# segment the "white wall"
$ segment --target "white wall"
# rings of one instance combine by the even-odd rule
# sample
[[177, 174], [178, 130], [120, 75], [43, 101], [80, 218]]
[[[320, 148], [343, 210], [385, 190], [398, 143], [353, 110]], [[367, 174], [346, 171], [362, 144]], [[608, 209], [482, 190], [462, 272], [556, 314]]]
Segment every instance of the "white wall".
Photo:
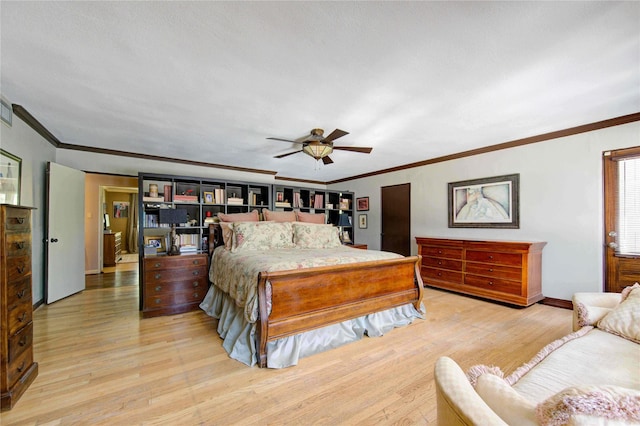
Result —
[[[603, 291], [603, 200], [601, 155], [603, 151], [640, 145], [640, 123], [636, 122], [596, 131], [538, 143], [352, 181], [336, 185], [354, 191], [357, 197], [370, 196], [370, 209], [367, 213], [368, 229], [356, 229], [356, 242], [368, 244], [372, 248], [380, 248], [380, 187], [405, 183], [411, 183], [411, 237], [422, 236], [546, 241], [547, 245], [543, 251], [543, 294], [548, 297], [569, 300], [575, 291]], [[451, 182], [509, 174], [520, 173], [520, 229], [482, 229], [448, 228], [447, 209], [447, 184]], [[417, 254], [417, 247], [413, 239], [412, 252]]]
[[11, 128], [3, 123], [0, 126], [0, 148], [22, 159], [21, 188], [20, 204], [36, 208], [32, 214], [32, 226], [33, 230], [32, 241], [32, 293], [34, 303], [43, 300], [44, 284], [44, 243], [42, 242], [45, 237], [45, 189], [46, 164], [50, 161], [55, 161], [55, 148], [21, 120], [14, 115]]

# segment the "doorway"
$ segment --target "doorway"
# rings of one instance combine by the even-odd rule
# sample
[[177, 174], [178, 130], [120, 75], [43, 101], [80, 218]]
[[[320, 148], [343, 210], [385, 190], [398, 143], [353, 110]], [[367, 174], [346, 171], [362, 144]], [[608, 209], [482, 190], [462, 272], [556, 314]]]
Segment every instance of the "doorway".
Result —
[[640, 275], [640, 147], [603, 152], [604, 214], [604, 292], [621, 292], [626, 286], [630, 286], [637, 282]]
[[411, 204], [410, 199], [411, 187], [410, 183], [381, 187], [381, 250], [397, 253], [406, 256], [410, 256], [411, 252], [411, 242], [410, 238], [411, 234]]

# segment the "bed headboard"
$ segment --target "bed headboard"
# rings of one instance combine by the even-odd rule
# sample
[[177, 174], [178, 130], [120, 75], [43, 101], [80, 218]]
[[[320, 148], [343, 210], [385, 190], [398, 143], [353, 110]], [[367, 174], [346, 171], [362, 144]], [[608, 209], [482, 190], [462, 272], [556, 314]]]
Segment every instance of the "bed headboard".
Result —
[[222, 231], [220, 225], [216, 223], [212, 223], [214, 224], [209, 224], [208, 247], [208, 253], [210, 258], [213, 253], [214, 249], [219, 246], [224, 244], [222, 236]]

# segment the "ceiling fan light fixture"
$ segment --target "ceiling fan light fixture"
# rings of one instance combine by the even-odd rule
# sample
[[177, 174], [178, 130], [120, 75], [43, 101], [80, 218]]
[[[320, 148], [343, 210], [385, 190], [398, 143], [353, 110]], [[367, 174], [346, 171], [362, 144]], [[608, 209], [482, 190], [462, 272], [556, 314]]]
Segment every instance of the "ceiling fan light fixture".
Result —
[[320, 142], [313, 141], [305, 144], [303, 148], [303, 152], [311, 156], [317, 160], [319, 160], [333, 153], [333, 147], [328, 144], [324, 144]]

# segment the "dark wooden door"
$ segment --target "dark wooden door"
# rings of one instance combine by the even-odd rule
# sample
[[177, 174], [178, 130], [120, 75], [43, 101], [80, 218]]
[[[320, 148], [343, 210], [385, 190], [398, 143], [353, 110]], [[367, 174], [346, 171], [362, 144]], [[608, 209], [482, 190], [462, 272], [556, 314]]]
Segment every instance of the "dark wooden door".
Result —
[[410, 204], [410, 196], [411, 188], [410, 183], [383, 187], [381, 189], [381, 209], [382, 213], [381, 218], [381, 250], [398, 253], [408, 257], [411, 253]]
[[[637, 240], [640, 233], [640, 191], [640, 147], [605, 152], [603, 156], [604, 191], [604, 240], [605, 244], [604, 253], [604, 290], [608, 292], [620, 292], [623, 288], [635, 284], [640, 276], [640, 245]], [[627, 244], [627, 240], [635, 243]], [[620, 202], [621, 198], [627, 201]]]

